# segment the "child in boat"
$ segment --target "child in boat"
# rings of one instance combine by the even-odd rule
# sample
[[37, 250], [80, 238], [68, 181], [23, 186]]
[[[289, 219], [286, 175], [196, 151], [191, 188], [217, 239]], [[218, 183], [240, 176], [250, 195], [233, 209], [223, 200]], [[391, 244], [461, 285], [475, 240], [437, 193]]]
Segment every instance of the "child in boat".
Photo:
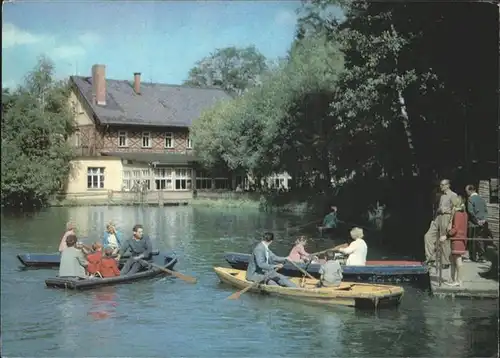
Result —
[[102, 245], [96, 242], [92, 244], [92, 250], [93, 252], [88, 254], [87, 257], [88, 264], [87, 268], [87, 272], [91, 275], [95, 275], [99, 269], [102, 257]]
[[114, 249], [110, 248], [105, 248], [104, 250], [104, 254], [102, 257], [99, 267], [99, 271], [100, 275], [104, 278], [111, 277], [115, 277], [120, 275], [120, 272], [116, 260], [112, 257]]
[[306, 262], [310, 259], [310, 255], [305, 251], [305, 245], [307, 244], [307, 240], [304, 236], [300, 236], [295, 242], [294, 246], [288, 256], [288, 260], [290, 261], [297, 262]]
[[342, 271], [339, 261], [333, 259], [333, 257], [328, 257], [326, 263], [321, 265], [319, 272], [321, 276], [318, 283], [318, 287], [336, 287], [340, 286], [342, 278], [343, 278]]

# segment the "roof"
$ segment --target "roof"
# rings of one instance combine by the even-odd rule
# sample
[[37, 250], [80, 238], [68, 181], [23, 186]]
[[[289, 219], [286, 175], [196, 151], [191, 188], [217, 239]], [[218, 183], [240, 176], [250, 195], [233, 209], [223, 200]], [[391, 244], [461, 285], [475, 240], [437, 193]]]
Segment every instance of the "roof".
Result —
[[125, 80], [118, 80], [106, 79], [106, 106], [101, 106], [93, 103], [92, 86], [92, 77], [70, 76], [71, 80], [76, 86], [91, 107], [101, 124], [118, 125], [167, 126], [178, 127], [189, 127], [201, 114], [204, 110], [208, 109], [220, 100], [227, 100], [232, 98], [229, 94], [220, 89], [191, 87], [187, 86], [150, 83], [141, 83], [141, 94], [136, 94], [131, 83]]
[[197, 161], [196, 157], [193, 155], [178, 153], [146, 153], [136, 152], [132, 153], [120, 152], [102, 152], [101, 154], [105, 156], [109, 156], [118, 157], [122, 159], [138, 162], [144, 162], [152, 164], [161, 165], [188, 165], [193, 163]]

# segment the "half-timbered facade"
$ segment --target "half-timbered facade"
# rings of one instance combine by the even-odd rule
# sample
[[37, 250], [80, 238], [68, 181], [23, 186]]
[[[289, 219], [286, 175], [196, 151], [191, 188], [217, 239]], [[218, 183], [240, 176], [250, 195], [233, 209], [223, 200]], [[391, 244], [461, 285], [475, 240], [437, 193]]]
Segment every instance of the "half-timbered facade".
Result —
[[[75, 114], [77, 129], [71, 140], [78, 157], [72, 164], [72, 169], [66, 189], [67, 197], [105, 197], [110, 192], [151, 192], [160, 191], [177, 198], [181, 193], [185, 197], [191, 197], [194, 189], [205, 190], [219, 189], [223, 190], [249, 187], [246, 175], [231, 176], [226, 173], [209, 175], [198, 169], [196, 162], [195, 145], [189, 136], [189, 128], [202, 112], [220, 101], [231, 100], [230, 96], [222, 90], [141, 82], [141, 73], [134, 73], [132, 81], [107, 79], [104, 65], [93, 65], [91, 77], [74, 76], [70, 77], [72, 91], [69, 100]], [[288, 187], [288, 175], [283, 175], [272, 179], [273, 185]]]

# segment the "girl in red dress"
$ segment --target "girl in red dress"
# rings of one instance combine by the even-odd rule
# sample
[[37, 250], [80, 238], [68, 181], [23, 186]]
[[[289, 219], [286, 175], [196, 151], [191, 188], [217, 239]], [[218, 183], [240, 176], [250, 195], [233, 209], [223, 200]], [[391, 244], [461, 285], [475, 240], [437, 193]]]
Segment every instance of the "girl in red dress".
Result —
[[447, 239], [451, 240], [451, 255], [450, 259], [451, 267], [451, 281], [444, 283], [451, 286], [460, 286], [462, 283], [462, 268], [463, 264], [462, 259], [462, 255], [466, 252], [467, 244], [467, 225], [468, 219], [463, 199], [459, 196], [458, 196], [452, 200], [453, 207], [452, 210], [452, 218], [448, 227], [447, 235], [440, 238], [441, 242]]

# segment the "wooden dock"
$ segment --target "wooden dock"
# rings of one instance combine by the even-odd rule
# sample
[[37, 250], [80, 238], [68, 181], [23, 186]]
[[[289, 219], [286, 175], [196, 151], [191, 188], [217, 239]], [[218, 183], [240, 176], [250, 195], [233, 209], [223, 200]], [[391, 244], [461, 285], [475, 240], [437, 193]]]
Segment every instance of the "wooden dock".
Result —
[[[450, 287], [443, 283], [439, 286], [438, 272], [437, 268], [432, 267], [429, 271], [432, 293], [437, 296], [445, 297], [484, 298], [489, 298], [498, 299], [499, 295], [498, 281], [491, 279], [485, 279], [478, 274], [489, 270], [491, 263], [464, 262], [463, 285], [460, 287]], [[443, 269], [442, 274], [443, 282], [449, 280], [450, 276], [450, 269]]]

